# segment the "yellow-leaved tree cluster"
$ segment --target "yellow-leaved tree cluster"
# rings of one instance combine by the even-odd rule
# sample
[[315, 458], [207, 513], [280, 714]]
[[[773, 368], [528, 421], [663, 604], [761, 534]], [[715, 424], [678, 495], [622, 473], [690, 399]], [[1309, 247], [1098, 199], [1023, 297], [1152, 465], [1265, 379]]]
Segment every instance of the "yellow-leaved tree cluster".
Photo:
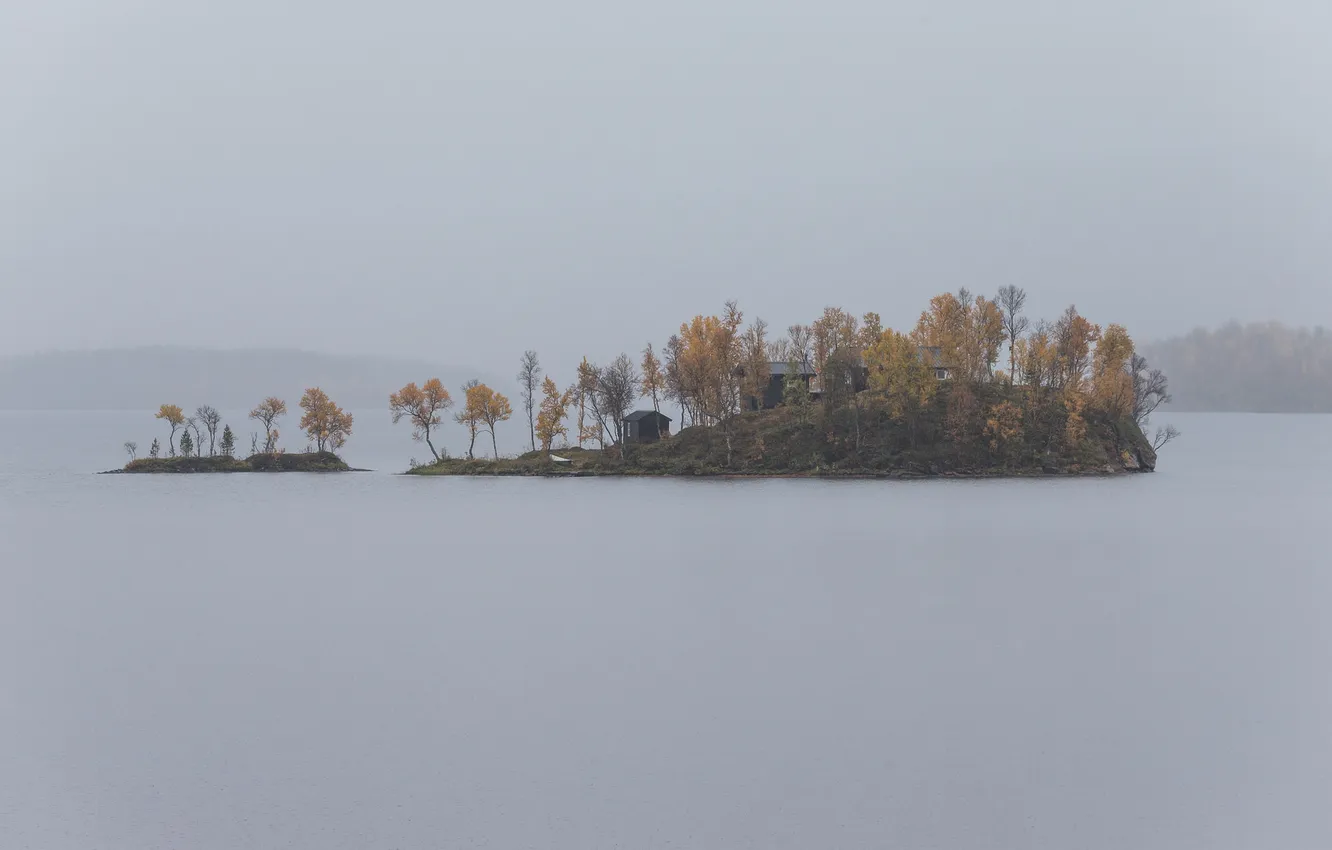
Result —
[[300, 402], [300, 407], [304, 412], [300, 422], [300, 427], [319, 451], [336, 451], [342, 448], [352, 433], [353, 415], [344, 411], [330, 399], [326, 393], [316, 386], [306, 390]]
[[[219, 411], [210, 405], [200, 405], [191, 416], [178, 405], [164, 403], [153, 417], [164, 422], [170, 428], [166, 453], [168, 457], [182, 456], [205, 457], [233, 457], [237, 451], [236, 436], [229, 425], [224, 425]], [[309, 440], [307, 450], [336, 451], [344, 446], [352, 431], [353, 417], [335, 404], [322, 389], [315, 387], [306, 390], [299, 404], [304, 413], [299, 425]], [[258, 432], [252, 434], [250, 456], [278, 454], [284, 452], [279, 446], [280, 432], [277, 422], [288, 413], [287, 403], [277, 396], [269, 396], [249, 412], [248, 417], [263, 427], [262, 444]], [[159, 440], [154, 439], [148, 455], [157, 459], [162, 453]], [[129, 442], [124, 445], [132, 460], [137, 456], [137, 443]], [[177, 432], [182, 435], [177, 443]]]
[[[816, 399], [823, 426], [833, 440], [844, 435], [854, 450], [860, 451], [864, 426], [886, 420], [901, 426], [899, 434], [911, 446], [943, 439], [960, 446], [981, 445], [1000, 458], [1073, 447], [1086, 435], [1086, 416], [1145, 426], [1151, 413], [1169, 398], [1167, 380], [1138, 354], [1126, 329], [1117, 323], [1101, 328], [1071, 306], [1052, 322], [1030, 320], [1025, 313], [1026, 291], [1007, 285], [993, 299], [963, 291], [937, 295], [905, 330], [885, 327], [878, 312], [856, 314], [831, 306], [807, 325], [790, 325], [784, 337], [769, 339], [768, 325], [758, 318], [745, 325], [739, 305], [729, 301], [718, 315], [700, 315], [682, 324], [665, 346], [658, 392], [679, 407], [684, 425], [717, 426], [726, 434], [729, 455], [730, 422], [741, 411], [785, 405], [806, 423]], [[1159, 430], [1153, 441], [1157, 449], [1178, 433], [1171, 428]], [[645, 395], [651, 395], [645, 378], [657, 364], [644, 357]], [[774, 381], [771, 372], [780, 368], [783, 379]]]
[[[413, 425], [413, 438], [426, 443], [437, 462], [443, 458], [433, 442], [432, 435], [443, 423], [442, 413], [455, 405], [452, 397], [439, 378], [431, 378], [419, 387], [413, 381], [389, 396], [389, 407], [393, 424], [406, 419]], [[465, 428], [469, 438], [467, 457], [473, 459], [477, 437], [483, 433], [490, 434], [494, 458], [498, 460], [498, 446], [495, 432], [498, 423], [509, 420], [513, 413], [512, 405], [507, 397], [473, 378], [461, 387], [463, 406], [453, 416], [453, 420]], [[534, 352], [527, 352], [525, 359], [530, 357], [533, 379], [540, 373]]]

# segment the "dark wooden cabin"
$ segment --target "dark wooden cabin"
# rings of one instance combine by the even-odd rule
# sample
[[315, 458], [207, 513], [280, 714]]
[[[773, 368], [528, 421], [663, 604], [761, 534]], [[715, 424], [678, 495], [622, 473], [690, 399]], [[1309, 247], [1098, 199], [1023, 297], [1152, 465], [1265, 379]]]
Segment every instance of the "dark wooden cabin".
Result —
[[[762, 397], [757, 399], [751, 396], [744, 400], [743, 409], [748, 410], [773, 409], [783, 404], [785, 380], [793, 365], [786, 362], [773, 361], [768, 364], [770, 377]], [[940, 347], [918, 347], [917, 356], [933, 373], [940, 381], [952, 378], [952, 367], [945, 362]], [[808, 388], [811, 398], [817, 400], [821, 398], [823, 389], [821, 377], [811, 368], [795, 365], [796, 373]], [[869, 370], [862, 362], [852, 367], [848, 380], [851, 391], [860, 392], [868, 388]], [[737, 375], [743, 375], [743, 365], [736, 370]]]
[[671, 418], [654, 410], [638, 410], [626, 416], [623, 421], [624, 427], [624, 437], [626, 441], [639, 442], [652, 442], [669, 436]]
[[[744, 410], [772, 409], [783, 404], [785, 380], [793, 365], [785, 362], [769, 362], [770, 377], [761, 399], [757, 399], [751, 396], [744, 400]], [[817, 400], [821, 398], [823, 390], [822, 377], [811, 368], [807, 367], [795, 366], [796, 374], [805, 384], [809, 391], [811, 398]], [[868, 387], [868, 369], [863, 365], [854, 365], [847, 378], [850, 391], [859, 392]], [[743, 375], [743, 366], [736, 372]]]
[[[786, 362], [769, 362], [770, 377], [761, 399], [750, 397], [745, 400], [745, 410], [773, 409], [783, 403], [785, 378], [793, 365]], [[806, 368], [796, 365], [797, 373], [809, 389], [812, 397], [817, 398], [819, 393], [818, 377], [812, 368]]]

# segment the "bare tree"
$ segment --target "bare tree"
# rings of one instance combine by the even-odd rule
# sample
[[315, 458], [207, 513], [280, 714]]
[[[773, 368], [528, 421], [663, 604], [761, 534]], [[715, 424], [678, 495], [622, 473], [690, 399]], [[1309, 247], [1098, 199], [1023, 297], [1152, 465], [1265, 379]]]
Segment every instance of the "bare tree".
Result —
[[1145, 427], [1149, 421], [1149, 417], [1163, 404], [1167, 404], [1172, 400], [1168, 388], [1168, 380], [1160, 369], [1150, 368], [1145, 357], [1136, 353], [1132, 355], [1129, 368], [1132, 380], [1133, 398], [1132, 414], [1135, 422], [1141, 427]]
[[1010, 384], [1015, 384], [1017, 363], [1016, 352], [1016, 343], [1030, 326], [1030, 319], [1022, 314], [1027, 296], [1025, 290], [1014, 285], [1000, 286], [997, 301], [1002, 314], [1002, 322], [1010, 347], [1010, 363], [1009, 378]]
[[739, 341], [739, 365], [741, 372], [741, 383], [740, 392], [742, 404], [752, 404], [757, 411], [762, 409], [765, 394], [770, 382], [771, 375], [769, 346], [766, 339], [767, 324], [762, 318], [756, 318], [744, 332]]
[[535, 433], [535, 417], [536, 397], [541, 384], [542, 369], [539, 363], [537, 352], [528, 349], [522, 356], [520, 363], [520, 370], [517, 376], [521, 392], [523, 404], [529, 420], [529, 431], [532, 450], [536, 450]]
[[[1160, 369], [1150, 368], [1145, 357], [1136, 353], [1131, 356], [1129, 368], [1132, 383], [1133, 395], [1132, 415], [1136, 424], [1145, 431], [1151, 416], [1161, 405], [1170, 403], [1171, 399], [1168, 389], [1168, 380]], [[1158, 450], [1181, 434], [1179, 429], [1172, 425], [1157, 429], [1152, 441], [1154, 450]]]
[[[207, 432], [209, 437], [209, 455], [214, 456], [216, 449], [216, 439], [218, 428], [221, 422], [221, 414], [214, 408], [208, 405], [202, 405], [196, 409], [195, 417]], [[202, 440], [199, 444], [201, 452], [202, 446]]]
[[186, 421], [186, 425], [193, 433], [193, 439], [196, 457], [202, 456], [202, 446], [203, 442], [201, 438], [202, 434], [201, 428], [201, 424], [197, 417], [189, 417]]
[[606, 367], [599, 370], [595, 398], [595, 413], [603, 423], [603, 427], [609, 426], [617, 444], [621, 446], [622, 457], [625, 452], [624, 418], [640, 395], [641, 378], [634, 363], [626, 354], [622, 353]]
[[787, 359], [798, 364], [803, 372], [807, 373], [810, 369], [813, 343], [813, 333], [810, 326], [797, 324], [789, 327], [787, 341], [788, 345], [787, 354]]
[[132, 461], [137, 457], [137, 443], [132, 441], [126, 441], [123, 446]]
[[590, 415], [596, 427], [585, 426], [584, 439], [596, 439], [600, 447], [604, 449], [608, 441], [614, 443], [614, 432], [605, 410], [600, 390], [603, 369], [585, 359], [579, 367], [579, 377], [578, 390], [582, 398], [584, 416]]
[[265, 428], [264, 452], [269, 453], [275, 452], [277, 439], [274, 425], [276, 420], [288, 412], [287, 407], [284, 401], [275, 397], [268, 397], [249, 413], [248, 417], [262, 423]]
[[1180, 435], [1180, 431], [1174, 425], [1168, 425], [1163, 428], [1158, 428], [1153, 439], [1153, 449], [1158, 451], [1169, 442]]

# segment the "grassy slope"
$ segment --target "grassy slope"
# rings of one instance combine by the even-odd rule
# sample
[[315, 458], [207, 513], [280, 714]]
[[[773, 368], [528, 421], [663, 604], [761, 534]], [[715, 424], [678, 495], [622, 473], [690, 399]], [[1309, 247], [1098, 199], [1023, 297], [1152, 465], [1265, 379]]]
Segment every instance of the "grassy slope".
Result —
[[[555, 454], [572, 459], [570, 464], [553, 464], [540, 451], [500, 461], [452, 459], [414, 469], [410, 474], [429, 475], [759, 475], [876, 476], [1087, 474], [1154, 468], [1156, 456], [1135, 423], [1088, 416], [1086, 438], [1070, 446], [1036, 437], [1039, 426], [1032, 422], [1026, 439], [996, 448], [977, 430], [976, 436], [959, 443], [946, 435], [948, 396], [942, 392], [934, 407], [922, 414], [913, 431], [889, 418], [884, 411], [867, 408], [860, 412], [860, 444], [856, 445], [850, 411], [841, 410], [829, 421], [816, 407], [803, 421], [787, 408], [742, 414], [731, 423], [732, 458], [727, 466], [725, 433], [718, 427], [690, 427], [666, 441], [631, 447], [627, 462], [599, 451], [556, 449]], [[995, 403], [1012, 390], [995, 389], [981, 404]], [[1047, 429], [1062, 435], [1062, 422]]]
[[350, 471], [350, 467], [336, 455], [330, 452], [259, 454], [243, 460], [223, 457], [195, 457], [141, 458], [129, 462], [123, 470], [130, 473], [218, 473], [241, 472], [325, 472]]

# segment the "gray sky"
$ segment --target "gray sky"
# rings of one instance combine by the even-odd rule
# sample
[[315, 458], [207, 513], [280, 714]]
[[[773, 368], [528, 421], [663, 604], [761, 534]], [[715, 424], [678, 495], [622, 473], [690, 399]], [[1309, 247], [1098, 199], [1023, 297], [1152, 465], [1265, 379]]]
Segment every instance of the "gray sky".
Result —
[[1006, 282], [1027, 286], [1036, 312], [1051, 315], [1072, 300], [1097, 322], [1121, 321], [1143, 339], [1237, 318], [1332, 323], [1332, 51], [1332, 5], [1322, 0], [1125, 0], [1121, 3], [843, 0], [676, 0], [668, 5], [582, 0], [477, 3], [143, 0], [47, 0], [0, 5], [0, 352], [167, 343], [373, 352], [474, 364], [503, 374], [529, 346], [565, 381], [581, 353], [600, 359], [665, 339], [681, 321], [733, 297], [777, 326], [812, 318], [827, 303], [880, 312], [889, 326], [908, 327], [931, 294], [964, 285], [987, 294]]

